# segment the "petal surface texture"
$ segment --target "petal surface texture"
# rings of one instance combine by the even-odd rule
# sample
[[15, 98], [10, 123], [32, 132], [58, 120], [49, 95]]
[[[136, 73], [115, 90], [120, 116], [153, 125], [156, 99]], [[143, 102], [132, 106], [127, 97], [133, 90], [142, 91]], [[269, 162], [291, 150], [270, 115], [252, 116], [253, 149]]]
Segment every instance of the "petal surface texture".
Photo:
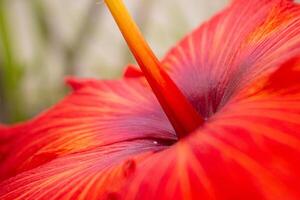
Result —
[[207, 122], [205, 126], [194, 133], [184, 140], [180, 141], [168, 149], [149, 157], [138, 165], [136, 172], [129, 182], [128, 190], [124, 199], [220, 199], [224, 200], [241, 199], [295, 200], [300, 198], [299, 172], [300, 160], [300, 134], [299, 130], [300, 122], [300, 59], [288, 61], [272, 75], [261, 78], [235, 95], [222, 109]]
[[31, 121], [9, 128], [0, 126], [0, 199], [171, 199], [208, 199], [227, 200], [254, 199], [277, 200], [300, 200], [300, 63], [299, 59], [300, 51], [300, 7], [289, 0], [234, 0], [230, 6], [187, 36], [165, 56], [162, 62], [169, 74], [200, 114], [208, 119], [205, 125], [175, 144], [177, 138], [171, 126], [141, 74], [130, 66], [125, 74], [128, 78], [116, 81], [76, 80], [70, 78], [69, 83], [75, 90], [56, 106]]
[[169, 52], [163, 61], [164, 65], [170, 72], [173, 79], [203, 116], [209, 117], [222, 108], [235, 92], [239, 90], [258, 76], [269, 71], [274, 71], [284, 62], [300, 52], [300, 6], [288, 0], [235, 0], [230, 7], [217, 15], [211, 20], [201, 26], [186, 37], [175, 47]]
[[141, 139], [159, 140], [169, 142], [176, 140], [175, 134], [155, 98], [148, 87], [140, 81], [132, 80], [108, 81], [80, 80], [70, 79], [69, 84], [74, 88], [74, 92], [68, 96], [56, 106], [30, 122], [16, 126], [11, 128], [10, 134], [2, 132], [9, 142], [4, 146], [7, 150], [7, 153], [3, 155], [5, 159], [0, 166], [0, 178], [5, 179], [19, 173], [39, 166], [59, 157], [92, 149], [120, 142]]

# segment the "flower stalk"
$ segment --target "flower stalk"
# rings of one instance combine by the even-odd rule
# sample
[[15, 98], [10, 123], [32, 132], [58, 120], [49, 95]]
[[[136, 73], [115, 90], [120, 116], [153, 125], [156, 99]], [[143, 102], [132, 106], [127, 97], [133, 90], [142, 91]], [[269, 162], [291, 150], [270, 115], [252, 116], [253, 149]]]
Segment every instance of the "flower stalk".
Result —
[[203, 124], [204, 120], [191, 104], [164, 70], [159, 61], [143, 37], [139, 29], [127, 10], [122, 0], [104, 0], [115, 20], [127, 43], [130, 49], [141, 69], [144, 75], [152, 89], [160, 104], [177, 134], [180, 139], [193, 131], [198, 127]]

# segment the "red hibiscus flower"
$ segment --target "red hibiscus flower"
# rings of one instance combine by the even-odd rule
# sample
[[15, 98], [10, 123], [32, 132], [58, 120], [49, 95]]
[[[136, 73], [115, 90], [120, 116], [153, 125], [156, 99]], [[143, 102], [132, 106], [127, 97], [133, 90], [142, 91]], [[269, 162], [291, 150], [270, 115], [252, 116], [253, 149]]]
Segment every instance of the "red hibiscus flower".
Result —
[[179, 44], [170, 51], [162, 61], [158, 61], [145, 42], [120, 0], [105, 0], [121, 30], [142, 71], [129, 67], [123, 79], [111, 81], [85, 80], [70, 79], [68, 83], [73, 88], [73, 92], [51, 109], [28, 122], [10, 127], [0, 127], [0, 199], [161, 199], [200, 199], [239, 200], [243, 199], [300, 200], [300, 20], [300, 6], [290, 0], [234, 0], [229, 7], [185, 37]]

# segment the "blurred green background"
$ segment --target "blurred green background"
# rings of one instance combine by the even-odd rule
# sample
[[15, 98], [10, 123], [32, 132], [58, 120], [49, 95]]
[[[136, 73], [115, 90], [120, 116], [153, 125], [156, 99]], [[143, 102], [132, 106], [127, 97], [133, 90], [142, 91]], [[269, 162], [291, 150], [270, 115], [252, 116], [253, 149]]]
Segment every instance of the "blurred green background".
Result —
[[[0, 121], [4, 123], [15, 123], [30, 118], [55, 103], [65, 95], [68, 91], [64, 84], [64, 77], [69, 76], [90, 77], [102, 79], [117, 78], [122, 74], [123, 67], [128, 63], [134, 62], [121, 36], [105, 6], [101, 0], [0, 0]], [[150, 44], [159, 57], [163, 56], [166, 51], [171, 47], [186, 33], [192, 30], [200, 23], [207, 19], [227, 4], [229, 0], [125, 0], [126, 4], [137, 21]]]

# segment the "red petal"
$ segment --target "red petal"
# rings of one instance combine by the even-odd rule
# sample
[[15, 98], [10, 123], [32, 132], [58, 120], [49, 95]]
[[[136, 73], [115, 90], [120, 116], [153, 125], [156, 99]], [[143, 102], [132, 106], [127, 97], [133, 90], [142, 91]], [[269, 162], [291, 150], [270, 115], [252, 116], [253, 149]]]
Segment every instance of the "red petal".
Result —
[[[10, 145], [11, 150], [1, 169], [0, 174], [6, 177], [21, 173], [16, 177], [3, 182], [0, 186], [2, 197], [8, 199], [21, 195], [33, 199], [40, 197], [64, 198], [67, 193], [76, 197], [81, 193], [88, 199], [102, 197], [108, 187], [119, 190], [124, 184], [128, 186], [123, 194], [128, 198], [136, 196], [140, 199], [233, 199], [246, 199], [295, 200], [300, 198], [299, 150], [300, 92], [298, 67], [282, 67], [270, 77], [264, 77], [248, 88], [241, 91], [250, 81], [257, 80], [258, 76], [278, 69], [278, 64], [286, 61], [300, 51], [299, 8], [287, 0], [255, 0], [251, 1], [237, 0], [233, 5], [185, 39], [177, 48], [173, 49], [164, 61], [174, 79], [202, 114], [208, 117], [218, 111], [207, 124], [192, 135], [167, 150], [145, 158], [137, 163], [137, 170], [128, 181], [122, 180], [120, 166], [134, 155], [156, 149], [156, 143], [149, 139], [168, 141], [174, 139], [174, 133], [153, 97], [146, 88], [136, 81], [101, 82], [89, 81], [85, 84], [78, 81], [72, 82], [75, 92], [53, 109], [36, 119], [18, 128], [18, 136]], [[286, 76], [292, 76], [281, 85], [280, 81], [285, 80]], [[147, 140], [137, 145], [139, 138]], [[126, 140], [133, 140], [127, 144]]]
[[4, 158], [8, 150], [7, 145], [6, 146], [9, 137], [7, 133], [7, 127], [3, 125], [0, 124], [0, 164], [3, 159], [4, 161]]
[[15, 177], [1, 183], [0, 186], [0, 199], [86, 199], [90, 200], [97, 199], [110, 199], [117, 196], [117, 193], [126, 180], [134, 173], [136, 164], [140, 160], [145, 156], [151, 153], [144, 154], [139, 156], [133, 160], [132, 157], [136, 154], [147, 152], [164, 148], [164, 147], [149, 140], [136, 140], [136, 141], [117, 143], [108, 146], [97, 148], [83, 152], [69, 155], [56, 159], [42, 166], [20, 174]]
[[184, 38], [183, 41], [169, 52], [163, 62], [164, 66], [168, 69], [173, 79], [203, 116], [208, 117], [215, 113], [222, 108], [231, 97], [234, 94], [259, 75], [269, 71], [273, 71], [277, 69], [279, 65], [298, 54], [300, 54], [300, 6], [288, 0], [236, 0], [231, 6], [197, 29], [191, 34]]
[[125, 193], [124, 199], [214, 199], [224, 200], [241, 199], [295, 200], [300, 199], [300, 118], [300, 59], [292, 59], [286, 63], [273, 74], [261, 78], [238, 94], [203, 127], [185, 140], [179, 142], [169, 149], [150, 157], [138, 164], [137, 170], [132, 179], [128, 181], [129, 185], [128, 189]]
[[122, 75], [126, 78], [138, 78], [143, 76], [143, 75], [142, 71], [135, 66], [133, 65], [129, 65], [125, 68], [124, 75]]
[[152, 139], [168, 141], [176, 139], [173, 130], [148, 87], [144, 86], [140, 81], [129, 80], [115, 81], [97, 81], [93, 80], [81, 81], [72, 80], [72, 85], [75, 91], [60, 103], [42, 115], [31, 121], [9, 130], [15, 134], [12, 141], [5, 143], [7, 151], [3, 162], [0, 166], [1, 179], [7, 178], [19, 173], [36, 167], [51, 161], [56, 158], [73, 153], [85, 151], [93, 148], [107, 145], [118, 142], [139, 139]]

